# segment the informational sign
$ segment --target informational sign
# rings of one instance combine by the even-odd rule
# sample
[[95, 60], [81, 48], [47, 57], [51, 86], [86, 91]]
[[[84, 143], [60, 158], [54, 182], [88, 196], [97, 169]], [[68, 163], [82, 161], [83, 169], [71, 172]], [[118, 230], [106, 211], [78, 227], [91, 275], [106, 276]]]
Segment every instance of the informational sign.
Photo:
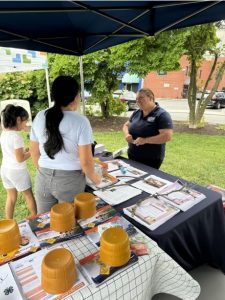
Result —
[[8, 48], [0, 47], [0, 73], [12, 72], [21, 71], [28, 71], [42, 69], [47, 69], [48, 67], [47, 53], [44, 52], [28, 50], [12, 48]]

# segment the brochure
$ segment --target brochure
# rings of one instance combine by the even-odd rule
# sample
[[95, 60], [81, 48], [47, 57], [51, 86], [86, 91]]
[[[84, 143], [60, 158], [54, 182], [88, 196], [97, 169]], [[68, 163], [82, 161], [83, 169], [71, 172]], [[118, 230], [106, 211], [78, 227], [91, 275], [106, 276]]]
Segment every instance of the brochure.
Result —
[[127, 181], [133, 180], [142, 176], [146, 175], [147, 173], [143, 171], [128, 165], [129, 166], [120, 167], [119, 170], [116, 170], [110, 173], [113, 176], [120, 180]]
[[90, 179], [86, 178], [87, 182], [87, 185], [93, 189], [94, 190], [96, 190], [104, 188], [108, 186], [114, 185], [114, 184], [118, 182], [118, 179], [110, 174], [108, 172], [106, 175], [105, 173], [102, 177], [101, 183], [97, 185], [94, 184]]
[[172, 182], [169, 181], [161, 178], [154, 175], [150, 175], [142, 180], [136, 182], [131, 185], [146, 192], [150, 194], [154, 194], [158, 192], [165, 187], [171, 184]]
[[201, 201], [207, 197], [203, 194], [193, 189], [186, 184], [182, 183], [179, 179], [173, 183], [171, 185], [167, 186], [158, 193], [158, 198], [163, 200], [178, 208], [183, 211], [187, 210]]
[[128, 164], [123, 161], [119, 159], [115, 159], [113, 160], [105, 161], [108, 165], [108, 172], [113, 172], [111, 171], [117, 170], [122, 167], [126, 168], [127, 167], [130, 165]]
[[10, 264], [6, 264], [2, 266], [0, 266], [0, 299], [3, 300], [23, 300], [23, 298], [19, 290], [17, 285], [10, 268], [9, 265]]
[[21, 257], [28, 255], [37, 251], [40, 250], [40, 244], [37, 238], [33, 232], [32, 231], [28, 223], [28, 221], [24, 220], [20, 222], [18, 222], [18, 225], [21, 236], [21, 244], [18, 250], [12, 251], [3, 255], [0, 255], [0, 265], [1, 265], [12, 260], [15, 260]]
[[100, 261], [99, 252], [99, 251], [85, 257], [79, 261], [81, 266], [85, 273], [91, 281], [92, 282], [96, 285], [103, 283], [107, 280], [118, 274], [118, 273], [123, 271], [138, 261], [138, 259], [137, 255], [132, 252], [131, 251], [131, 255], [130, 259], [127, 264], [124, 265], [120, 267], [111, 267], [107, 265], [106, 265]]
[[99, 208], [96, 213], [93, 217], [86, 219], [82, 219], [78, 221], [80, 225], [84, 230], [85, 231], [98, 225], [104, 223], [109, 220], [113, 217], [119, 215], [120, 215], [116, 210], [109, 205]]
[[145, 226], [151, 230], [155, 229], [164, 223], [175, 215], [180, 211], [179, 209], [161, 200], [157, 199], [154, 197], [149, 197], [145, 199], [144, 199], [136, 204], [123, 209], [124, 213], [136, 221]]
[[14, 262], [10, 263], [11, 268], [13, 273], [17, 280], [20, 288], [23, 293], [24, 297], [29, 300], [35, 299], [42, 300], [59, 299], [63, 299], [81, 289], [82, 288], [87, 286], [88, 284], [86, 280], [83, 276], [76, 264], [77, 272], [78, 276], [76, 281], [71, 289], [65, 293], [57, 295], [48, 294], [42, 289], [41, 284], [41, 263], [44, 256], [48, 251], [47, 249], [43, 249], [38, 252], [34, 254]]
[[137, 256], [141, 256], [150, 254], [150, 249], [149, 244], [150, 240], [145, 234], [138, 232], [136, 234], [131, 236], [130, 239], [130, 245], [131, 251], [135, 253]]
[[128, 146], [121, 148], [117, 150], [112, 153], [113, 158], [116, 158], [122, 155], [127, 153], [128, 147]]
[[206, 187], [209, 189], [219, 193], [222, 195], [222, 201], [225, 202], [225, 189], [212, 184], [210, 184]]
[[45, 247], [50, 246], [57, 243], [72, 239], [82, 236], [84, 233], [83, 229], [81, 228], [79, 224], [77, 224], [73, 230], [62, 233], [58, 232], [55, 231], [50, 229], [50, 214], [51, 213], [47, 212], [34, 217], [29, 220], [29, 222], [30, 226], [35, 234], [40, 244], [41, 248]]
[[119, 227], [123, 228], [127, 232], [129, 236], [132, 236], [137, 233], [137, 231], [135, 227], [123, 217], [120, 215], [116, 215], [116, 216], [112, 218], [104, 223], [89, 229], [85, 231], [86, 236], [88, 237], [90, 241], [99, 247], [100, 245], [100, 239], [101, 235], [103, 232], [105, 230], [112, 227]]
[[120, 183], [122, 184], [117, 184], [112, 187], [106, 188], [104, 190], [100, 190], [94, 191], [94, 194], [103, 199], [104, 201], [113, 206], [113, 205], [117, 205], [130, 199], [142, 193], [142, 190], [136, 188], [132, 186], [128, 185], [124, 183]]

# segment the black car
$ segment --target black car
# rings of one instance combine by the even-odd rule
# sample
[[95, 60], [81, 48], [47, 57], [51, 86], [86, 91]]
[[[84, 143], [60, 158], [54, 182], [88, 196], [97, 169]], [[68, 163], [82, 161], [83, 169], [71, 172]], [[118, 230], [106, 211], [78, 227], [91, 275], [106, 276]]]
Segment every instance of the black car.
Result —
[[225, 107], [225, 92], [215, 92], [215, 93], [212, 98], [207, 105], [207, 107], [209, 107], [219, 109], [223, 107]]

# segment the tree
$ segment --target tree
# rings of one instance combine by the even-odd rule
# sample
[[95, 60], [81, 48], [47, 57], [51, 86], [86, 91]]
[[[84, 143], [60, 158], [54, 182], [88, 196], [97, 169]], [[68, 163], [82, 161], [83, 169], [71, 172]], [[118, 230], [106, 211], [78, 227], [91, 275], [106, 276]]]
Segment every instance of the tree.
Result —
[[[186, 54], [190, 64], [190, 81], [188, 97], [189, 113], [189, 128], [197, 128], [203, 126], [202, 120], [207, 103], [208, 103], [217, 89], [220, 82], [222, 78], [223, 73], [225, 69], [225, 62], [220, 65], [217, 62], [219, 54], [219, 50], [216, 48], [219, 41], [216, 35], [216, 29], [215, 25], [211, 24], [195, 26], [186, 30], [186, 39], [184, 44], [185, 54]], [[200, 100], [196, 104], [196, 95], [198, 88], [198, 80], [197, 78], [199, 69], [207, 51], [210, 54], [214, 56], [214, 60], [212, 64], [211, 70], [207, 79], [204, 86], [202, 95]], [[210, 93], [207, 98], [204, 98], [204, 94], [207, 89], [209, 83], [215, 75], [215, 83]]]
[[[92, 98], [93, 102], [100, 104], [102, 115], [105, 118], [109, 117], [115, 111], [119, 113], [125, 110], [124, 105], [118, 101], [112, 99], [112, 95], [113, 91], [117, 88], [119, 84], [118, 77], [125, 69], [124, 63], [121, 65], [117, 64], [112, 54], [111, 49], [106, 49], [87, 55], [83, 57], [83, 67], [85, 83], [85, 88], [92, 92]], [[59, 75], [70, 75], [75, 77], [78, 81], [80, 80], [79, 75], [80, 77], [79, 61], [78, 57], [61, 55], [50, 55], [50, 77], [53, 78]]]

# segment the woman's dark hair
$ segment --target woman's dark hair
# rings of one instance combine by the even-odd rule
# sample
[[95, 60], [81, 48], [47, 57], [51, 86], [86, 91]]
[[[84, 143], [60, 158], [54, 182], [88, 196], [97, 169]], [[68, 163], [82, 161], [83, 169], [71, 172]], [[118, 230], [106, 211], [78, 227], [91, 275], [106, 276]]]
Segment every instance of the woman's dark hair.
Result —
[[15, 106], [9, 103], [1, 113], [3, 124], [4, 128], [14, 128], [17, 124], [17, 118], [20, 117], [22, 121], [28, 120], [29, 116], [28, 113], [23, 107], [19, 106]]
[[59, 124], [63, 118], [63, 114], [62, 107], [66, 107], [68, 105], [73, 102], [79, 91], [79, 86], [76, 80], [69, 76], [58, 76], [54, 81], [52, 85], [52, 95], [54, 103], [53, 107], [48, 109], [45, 114], [46, 116], [46, 128], [47, 140], [44, 145], [44, 149], [48, 156], [53, 160], [56, 153], [57, 154], [64, 146], [63, 138], [59, 130]]

